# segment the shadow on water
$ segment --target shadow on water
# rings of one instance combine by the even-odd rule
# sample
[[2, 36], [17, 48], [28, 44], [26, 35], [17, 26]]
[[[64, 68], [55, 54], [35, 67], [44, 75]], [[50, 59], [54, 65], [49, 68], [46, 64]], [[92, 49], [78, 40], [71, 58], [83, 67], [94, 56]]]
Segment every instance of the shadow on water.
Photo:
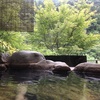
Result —
[[77, 75], [82, 78], [90, 80], [100, 81], [100, 73], [87, 72], [79, 73], [80, 72], [75, 72], [76, 74]]
[[[87, 78], [89, 76], [83, 75], [81, 77], [81, 75], [74, 73], [76, 72], [71, 72], [66, 75], [67, 76], [62, 76], [58, 74], [55, 74], [55, 75], [50, 71], [34, 71], [30, 70], [18, 71], [14, 71], [14, 70], [12, 71], [4, 72], [0, 74], [1, 78], [0, 83], [0, 100], [100, 100], [100, 80], [99, 80], [100, 78], [96, 78], [98, 80], [94, 80]], [[94, 78], [96, 77], [92, 77]]]
[[47, 75], [51, 75], [54, 74], [50, 71], [40, 70], [34, 71], [30, 69], [31, 70], [23, 70], [25, 71], [19, 70], [12, 70], [8, 71], [9, 76], [13, 77], [12, 78], [12, 81], [15, 81], [19, 83], [26, 82], [29, 84], [32, 82], [34, 83], [40, 81], [42, 77], [49, 76]]

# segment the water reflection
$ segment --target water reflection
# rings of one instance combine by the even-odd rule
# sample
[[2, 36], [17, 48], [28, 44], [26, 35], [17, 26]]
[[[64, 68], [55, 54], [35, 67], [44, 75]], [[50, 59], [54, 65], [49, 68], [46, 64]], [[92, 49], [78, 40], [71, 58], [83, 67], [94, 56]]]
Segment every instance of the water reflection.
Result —
[[75, 73], [74, 72], [70, 72], [68, 76], [64, 77], [62, 75], [62, 77], [58, 75], [53, 75], [52, 72], [46, 71], [39, 71], [35, 72], [31, 71], [20, 71], [22, 72], [16, 71], [12, 71], [8, 72], [2, 73], [0, 83], [0, 100], [100, 100], [100, 82], [99, 78], [96, 78], [96, 80], [92, 80], [88, 78], [81, 77]]

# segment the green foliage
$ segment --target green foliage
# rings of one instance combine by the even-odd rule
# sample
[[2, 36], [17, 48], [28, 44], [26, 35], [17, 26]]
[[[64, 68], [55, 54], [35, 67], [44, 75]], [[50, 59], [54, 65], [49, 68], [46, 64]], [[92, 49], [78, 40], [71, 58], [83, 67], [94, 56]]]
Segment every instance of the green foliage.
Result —
[[[89, 50], [88, 49], [88, 53], [87, 51], [88, 55], [91, 55], [92, 58], [93, 56], [96, 61], [96, 59], [100, 60], [100, 47], [99, 49], [100, 45], [98, 42], [98, 44]], [[99, 40], [99, 42], [100, 42], [100, 41]]]
[[25, 31], [23, 32], [28, 31], [33, 31], [33, 30], [34, 24], [33, 26], [34, 20], [34, 12], [33, 5], [30, 1], [22, 0], [0, 0], [0, 30], [9, 31]]
[[19, 12], [21, 8], [20, 9], [20, 4], [22, 0], [12, 0], [14, 1], [10, 0], [6, 1], [8, 0], [0, 0], [0, 29], [4, 30], [8, 30], [13, 29], [14, 31], [15, 26], [17, 31], [20, 20], [19, 16]]
[[[31, 49], [31, 46], [27, 42], [27, 38], [29, 34], [28, 32], [26, 36], [26, 33], [24, 32], [19, 32], [20, 30], [23, 31], [23, 30], [25, 31], [29, 29], [31, 31], [33, 31], [33, 25], [32, 27], [33, 23], [32, 25], [33, 18], [32, 20], [33, 16], [32, 15], [34, 14], [32, 8], [33, 10], [32, 6], [33, 8], [32, 4], [30, 5], [31, 4], [23, 0], [0, 0], [0, 52], [8, 52], [13, 53], [15, 51], [21, 49], [19, 50], [25, 49], [23, 50], [27, 49]], [[27, 22], [27, 26], [26, 24]], [[18, 32], [15, 32], [16, 31]]]
[[92, 17], [95, 13], [96, 12], [91, 12], [91, 6], [94, 6], [91, 4], [89, 4], [84, 0], [79, 1], [74, 3], [74, 5], [70, 5], [66, 3], [62, 2], [60, 2], [60, 4], [57, 8], [56, 5], [50, 0], [45, 0], [43, 5], [41, 5], [34, 10], [36, 11], [35, 18], [35, 22], [36, 20], [35, 26], [34, 35], [31, 40], [32, 40], [32, 43], [39, 46], [39, 47], [43, 47], [49, 49], [53, 52], [55, 52], [58, 54], [72, 54], [79, 53], [77, 54], [83, 53], [94, 45], [98, 39], [98, 36], [96, 35], [91, 34], [87, 34], [86, 30], [89, 26], [91, 23], [95, 21], [95, 19], [92, 19]]
[[90, 32], [91, 32], [95, 34], [100, 33], [100, 1], [98, 0], [88, 0], [90, 1], [94, 3], [94, 4], [91, 9], [91, 11], [96, 11], [95, 16], [92, 17], [96, 18], [96, 22], [91, 24], [89, 28], [87, 29], [89, 33]]
[[[16, 30], [20, 29], [19, 28], [19, 23], [21, 26], [25, 26], [25, 27], [21, 27], [26, 30], [26, 29], [26, 25], [29, 30], [34, 28], [31, 27], [30, 21], [33, 21], [29, 19], [29, 23], [25, 24], [28, 20], [23, 21], [26, 16], [23, 16], [23, 12], [26, 8], [27, 10], [26, 15], [28, 15], [30, 19], [34, 17], [30, 11], [33, 11], [31, 6], [29, 5], [31, 4], [24, 3], [25, 5], [21, 4], [23, 0], [13, 0], [9, 0], [6, 7], [6, 4], [2, 2], [6, 2], [6, 0], [1, 0], [0, 3], [0, 7], [2, 11], [0, 15], [0, 26], [1, 24], [3, 29], [1, 30], [0, 29], [0, 52], [4, 52], [8, 51], [12, 53], [13, 52], [20, 49], [20, 50], [25, 49], [31, 50], [35, 50], [47, 55], [52, 54], [83, 54], [92, 51], [92, 46], [94, 51], [92, 52], [91, 52], [93, 56], [94, 57], [99, 54], [99, 49], [94, 45], [100, 40], [100, 36], [97, 34], [91, 34], [93, 33], [99, 33], [99, 22], [100, 24], [99, 17], [99, 13], [97, 14], [95, 15], [95, 9], [91, 11], [91, 7], [93, 7], [93, 6], [92, 2], [91, 4], [85, 1], [87, 0], [78, 0], [78, 2], [74, 2], [73, 5], [68, 4], [66, 0], [60, 0], [59, 6], [54, 4], [51, 0], [44, 0], [44, 3], [40, 3], [39, 5], [34, 7], [35, 15], [35, 23], [34, 32], [29, 33], [27, 32], [22, 32], [6, 31], [6, 30], [11, 30], [10, 29], [11, 26], [13, 30], [16, 25]], [[91, 26], [91, 22], [95, 27], [96, 25], [96, 31], [94, 32], [94, 26], [91, 30], [93, 31], [87, 31], [88, 27]], [[98, 12], [99, 12], [99, 8], [98, 7]], [[5, 31], [2, 31], [2, 30], [4, 30], [5, 28]], [[96, 20], [97, 17], [97, 22]], [[90, 32], [92, 33], [87, 33]]]
[[20, 49], [20, 50], [25, 49], [29, 48], [28, 47], [27, 45], [26, 47], [26, 43], [23, 41], [25, 41], [25, 37], [23, 36], [22, 35], [20, 32], [12, 32], [4, 31], [0, 31], [0, 52], [8, 52], [12, 53], [17, 50]]

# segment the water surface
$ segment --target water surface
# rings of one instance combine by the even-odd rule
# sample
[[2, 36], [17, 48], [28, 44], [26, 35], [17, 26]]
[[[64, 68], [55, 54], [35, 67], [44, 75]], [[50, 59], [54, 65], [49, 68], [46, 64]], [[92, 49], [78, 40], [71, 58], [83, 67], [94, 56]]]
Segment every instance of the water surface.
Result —
[[52, 74], [52, 72], [48, 71], [39, 71], [35, 72], [31, 71], [12, 71], [8, 72], [3, 72], [1, 73], [0, 82], [0, 100], [100, 100], [100, 78], [91, 76], [85, 76], [83, 79], [82, 77], [78, 75], [73, 72], [71, 72], [66, 76], [61, 76]]

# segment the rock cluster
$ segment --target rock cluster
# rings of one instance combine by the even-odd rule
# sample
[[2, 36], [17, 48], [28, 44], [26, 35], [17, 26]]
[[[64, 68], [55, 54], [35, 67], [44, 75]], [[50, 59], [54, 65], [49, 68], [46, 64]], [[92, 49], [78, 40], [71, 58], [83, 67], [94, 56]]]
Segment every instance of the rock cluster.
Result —
[[[14, 53], [10, 56], [9, 54], [5, 53], [1, 53], [0, 56], [0, 71], [4, 71], [8, 69], [8, 68], [11, 69], [19, 70], [32, 69], [33, 71], [40, 70], [49, 70], [53, 72], [54, 73], [65, 74], [69, 72], [70, 71], [71, 71], [70, 65], [69, 67], [65, 62], [57, 61], [53, 61], [49, 59], [46, 59], [43, 54], [40, 53], [35, 51], [19, 51]], [[81, 63], [75, 66], [74, 71], [75, 72], [84, 73], [85, 71], [85, 73], [89, 72], [96, 73], [100, 73], [100, 64], [97, 64], [86, 62], [82, 63]]]
[[64, 73], [62, 72], [67, 73], [69, 70], [70, 72], [70, 67], [64, 62], [59, 61], [53, 62], [55, 61], [45, 59], [44, 55], [41, 54], [41, 53], [34, 51], [19, 51], [14, 53], [8, 58], [10, 59], [7, 59], [5, 63], [0, 64], [0, 68], [1, 70], [8, 69], [5, 67], [9, 67], [11, 69], [15, 69], [20, 70], [20, 69], [24, 70], [25, 69], [40, 70], [50, 70], [54, 72], [55, 73]]

